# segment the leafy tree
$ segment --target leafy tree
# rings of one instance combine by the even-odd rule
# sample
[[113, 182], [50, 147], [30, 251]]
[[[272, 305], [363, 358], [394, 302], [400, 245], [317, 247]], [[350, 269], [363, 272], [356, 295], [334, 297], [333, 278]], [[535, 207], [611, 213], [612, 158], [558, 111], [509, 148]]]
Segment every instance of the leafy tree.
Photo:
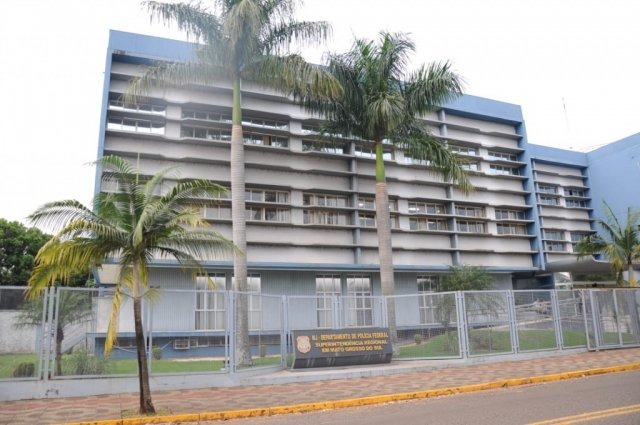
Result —
[[[65, 331], [68, 326], [86, 321], [91, 318], [92, 312], [91, 307], [92, 305], [90, 293], [70, 290], [59, 291], [58, 305], [54, 311], [56, 315], [54, 319], [56, 326], [55, 363], [55, 372], [57, 376], [62, 376], [62, 345], [65, 335]], [[42, 322], [44, 304], [44, 300], [42, 296], [38, 296], [22, 306], [22, 310], [17, 318], [16, 327], [41, 326]]]
[[461, 266], [453, 266], [449, 268], [449, 273], [443, 276], [439, 285], [439, 291], [443, 291], [447, 292], [452, 291], [477, 291], [490, 289], [492, 285], [492, 278], [483, 268], [467, 265]]
[[141, 313], [143, 297], [149, 293], [149, 267], [155, 258], [172, 258], [195, 273], [204, 272], [199, 260], [215, 258], [232, 250], [232, 244], [217, 233], [204, 228], [205, 224], [193, 199], [218, 196], [223, 188], [204, 179], [180, 182], [161, 196], [163, 179], [174, 177], [166, 169], [150, 177], [143, 176], [123, 159], [116, 156], [106, 156], [96, 162], [102, 169], [102, 180], [118, 188], [118, 192], [95, 194], [93, 211], [73, 199], [45, 204], [29, 217], [33, 224], [56, 228], [55, 234], [38, 253], [34, 270], [29, 282], [28, 295], [37, 296], [44, 287], [55, 282], [67, 283], [74, 272], [85, 269], [89, 265], [98, 265], [110, 260], [117, 260], [121, 268], [115, 287], [105, 345], [106, 356], [117, 339], [117, 322], [123, 296], [130, 296], [132, 300], [140, 390], [140, 413], [155, 413], [150, 393], [149, 378]]
[[[490, 289], [492, 285], [492, 280], [489, 274], [482, 268], [474, 266], [464, 265], [462, 266], [453, 266], [449, 268], [449, 273], [443, 276], [438, 286], [438, 292], [470, 291], [478, 291]], [[454, 320], [456, 311], [456, 301], [454, 297], [443, 295], [437, 299], [436, 315], [445, 329], [447, 337], [447, 344], [451, 345], [450, 328], [451, 321]], [[472, 298], [479, 308], [491, 311], [497, 307], [492, 297], [485, 297], [477, 296]]]
[[[231, 83], [233, 93], [230, 174], [232, 202], [232, 217], [233, 241], [238, 249], [234, 254], [234, 291], [248, 292], [247, 279], [245, 196], [244, 155], [241, 101], [241, 85], [243, 81], [250, 81], [279, 91], [292, 96], [294, 100], [305, 101], [314, 96], [333, 97], [339, 92], [339, 85], [321, 68], [307, 63], [298, 54], [286, 54], [291, 43], [314, 44], [325, 40], [330, 32], [330, 26], [325, 22], [297, 22], [293, 17], [298, 1], [294, 0], [215, 0], [211, 10], [198, 3], [165, 3], [150, 1], [145, 3], [153, 18], [168, 24], [177, 24], [178, 28], [200, 43], [194, 61], [183, 63], [161, 63], [151, 68], [141, 77], [133, 81], [129, 88], [126, 100], [134, 102], [137, 96], [147, 94], [154, 86], [195, 84], [206, 85]], [[248, 328], [248, 300], [246, 295], [238, 298], [236, 313], [236, 357], [239, 365], [251, 365], [251, 359]]]
[[589, 235], [575, 245], [578, 252], [578, 259], [588, 255], [604, 254], [610, 262], [613, 273], [617, 275], [618, 286], [623, 286], [625, 282], [622, 277], [622, 272], [626, 269], [629, 275], [628, 286], [637, 287], [637, 281], [634, 274], [633, 263], [640, 261], [640, 211], [634, 211], [630, 208], [627, 209], [626, 223], [621, 223], [615, 215], [608, 204], [604, 202], [605, 217], [596, 221], [601, 229], [600, 233]]
[[0, 285], [15, 285], [19, 286], [26, 285], [32, 270], [35, 257], [38, 251], [46, 242], [50, 237], [36, 228], [29, 228], [16, 221], [8, 221], [4, 219], [0, 219]]
[[[471, 185], [455, 155], [438, 139], [433, 136], [419, 118], [423, 114], [435, 110], [441, 105], [461, 94], [462, 87], [461, 78], [452, 71], [449, 63], [433, 63], [423, 65], [414, 72], [408, 72], [408, 57], [415, 49], [415, 45], [406, 35], [381, 32], [378, 42], [357, 39], [349, 52], [329, 56], [328, 69], [343, 86], [343, 95], [335, 102], [324, 102], [313, 99], [306, 104], [308, 108], [323, 113], [328, 120], [323, 129], [329, 136], [337, 134], [373, 142], [376, 152], [375, 175], [376, 183], [375, 204], [382, 294], [386, 296], [395, 295], [388, 192], [383, 155], [385, 144], [389, 143], [399, 148], [416, 160], [423, 161], [443, 176], [444, 180], [458, 183], [464, 191], [470, 190]], [[394, 347], [397, 347], [394, 302], [388, 300], [388, 321]]]

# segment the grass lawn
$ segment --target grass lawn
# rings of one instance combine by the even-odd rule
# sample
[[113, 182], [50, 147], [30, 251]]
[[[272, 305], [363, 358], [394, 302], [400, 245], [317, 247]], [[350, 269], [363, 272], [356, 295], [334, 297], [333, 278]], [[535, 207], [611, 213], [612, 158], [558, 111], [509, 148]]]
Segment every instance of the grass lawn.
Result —
[[[151, 372], [156, 374], [171, 373], [219, 372], [224, 366], [223, 360], [219, 359], [214, 360], [208, 359], [196, 359], [187, 361], [178, 359], [162, 359], [158, 360], [152, 360], [151, 367]], [[100, 364], [102, 372], [97, 374], [108, 375], [137, 374], [137, 361], [134, 359], [113, 359], [105, 361], [100, 360], [90, 357], [93, 362]], [[0, 357], [0, 379], [7, 378], [11, 378], [14, 370], [20, 363], [37, 363], [37, 356], [34, 354], [2, 354]], [[254, 367], [260, 366], [275, 365], [280, 364], [280, 356], [268, 356], [266, 357], [254, 357]], [[73, 369], [74, 361], [71, 355], [63, 355], [63, 375], [74, 375]], [[83, 374], [92, 374], [89, 369]]]
[[[447, 335], [440, 335], [432, 338], [421, 344], [401, 346], [399, 358], [441, 357], [452, 356], [458, 356], [458, 337], [457, 332], [451, 332], [447, 340]], [[511, 352], [511, 344], [509, 332], [504, 330], [497, 330], [478, 329], [470, 331], [470, 350], [473, 355], [506, 352]], [[520, 330], [518, 334], [521, 351], [526, 351], [546, 349], [552, 349], [556, 347], [555, 334], [553, 330]], [[584, 333], [577, 331], [564, 331], [563, 336], [565, 346], [570, 347], [585, 346], [587, 341]]]

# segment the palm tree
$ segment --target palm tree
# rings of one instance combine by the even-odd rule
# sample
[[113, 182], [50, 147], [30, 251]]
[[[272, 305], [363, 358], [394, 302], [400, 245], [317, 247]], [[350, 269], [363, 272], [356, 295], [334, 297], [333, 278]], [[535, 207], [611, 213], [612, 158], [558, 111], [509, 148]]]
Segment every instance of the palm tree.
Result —
[[155, 413], [151, 398], [141, 310], [143, 297], [149, 293], [149, 267], [155, 258], [173, 258], [196, 274], [204, 272], [199, 260], [215, 258], [230, 251], [233, 245], [217, 233], [203, 228], [205, 224], [196, 207], [194, 198], [218, 195], [224, 188], [205, 180], [180, 181], [167, 192], [160, 196], [163, 181], [174, 176], [169, 168], [150, 177], [143, 176], [123, 159], [116, 156], [106, 156], [95, 162], [102, 167], [102, 181], [119, 189], [114, 193], [99, 193], [95, 195], [93, 211], [74, 200], [52, 202], [44, 205], [28, 217], [32, 224], [54, 229], [54, 236], [38, 251], [35, 267], [28, 283], [28, 295], [35, 297], [46, 286], [56, 282], [68, 282], [75, 272], [85, 270], [90, 265], [98, 265], [115, 258], [121, 267], [115, 288], [105, 346], [107, 356], [117, 338], [117, 322], [123, 296], [132, 297], [140, 390], [140, 413]]
[[[147, 94], [152, 87], [194, 84], [204, 85], [219, 84], [230, 84], [233, 92], [230, 174], [232, 205], [232, 223], [233, 241], [238, 249], [234, 254], [234, 290], [243, 293], [247, 292], [246, 230], [244, 159], [241, 100], [241, 86], [243, 81], [249, 81], [272, 88], [291, 96], [294, 100], [306, 101], [311, 97], [333, 98], [340, 92], [340, 86], [322, 68], [309, 64], [296, 54], [285, 54], [292, 43], [317, 43], [326, 39], [330, 33], [330, 26], [324, 22], [299, 22], [292, 19], [298, 0], [215, 0], [213, 11], [197, 3], [183, 4], [172, 4], [150, 1], [145, 3], [152, 17], [168, 24], [175, 24], [189, 36], [199, 42], [194, 60], [186, 63], [164, 63], [152, 67], [141, 77], [132, 81], [124, 100], [135, 100], [137, 96]], [[244, 366], [252, 364], [248, 328], [248, 298], [242, 294], [238, 299], [236, 311], [236, 354], [237, 364]]]
[[[472, 187], [456, 158], [441, 141], [432, 136], [418, 118], [461, 94], [462, 86], [461, 78], [452, 71], [449, 63], [434, 63], [423, 65], [415, 72], [408, 72], [408, 57], [415, 49], [414, 43], [403, 34], [393, 34], [382, 32], [378, 44], [373, 41], [358, 39], [350, 51], [344, 54], [329, 56], [329, 70], [342, 85], [344, 93], [337, 102], [324, 102], [310, 101], [305, 105], [310, 109], [323, 113], [328, 120], [322, 129], [326, 135], [339, 134], [348, 137], [373, 142], [376, 150], [375, 174], [376, 182], [375, 204], [382, 294], [388, 296], [394, 295], [394, 282], [388, 193], [383, 156], [385, 144], [389, 143], [403, 150], [414, 159], [424, 161], [442, 174], [445, 181], [454, 181], [466, 192]], [[393, 343], [397, 347], [397, 336], [395, 330], [395, 306], [392, 298], [388, 298], [388, 321]]]
[[611, 263], [612, 270], [618, 277], [618, 285], [623, 286], [622, 273], [626, 268], [628, 272], [628, 282], [630, 287], [637, 287], [637, 281], [634, 274], [633, 263], [640, 261], [640, 211], [633, 211], [628, 207], [626, 221], [624, 225], [620, 223], [608, 204], [604, 202], [605, 218], [597, 220], [597, 224], [603, 229], [601, 233], [588, 235], [577, 244], [576, 248], [579, 254], [578, 259], [588, 255], [604, 254]]

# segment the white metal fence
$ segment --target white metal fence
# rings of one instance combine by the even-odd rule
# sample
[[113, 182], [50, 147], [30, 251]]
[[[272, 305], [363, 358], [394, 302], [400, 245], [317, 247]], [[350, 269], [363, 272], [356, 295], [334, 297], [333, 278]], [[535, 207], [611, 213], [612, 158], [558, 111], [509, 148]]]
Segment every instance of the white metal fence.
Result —
[[[394, 296], [398, 342], [395, 359], [444, 358], [461, 358], [582, 347], [601, 349], [640, 345], [640, 289], [617, 289], [613, 290], [579, 290], [481, 291], [415, 294]], [[224, 291], [166, 289], [157, 291], [143, 301], [143, 324], [151, 374], [234, 373], [239, 370], [234, 356], [238, 306], [246, 309], [248, 338], [254, 366], [280, 368], [290, 364], [292, 349], [290, 338], [291, 331], [359, 327], [387, 327], [387, 298], [372, 296], [285, 296]], [[73, 288], [49, 288], [34, 300], [25, 300], [23, 287], [0, 287], [0, 380], [45, 380], [83, 376], [135, 375], [137, 371], [135, 339], [131, 299], [124, 296], [119, 314], [112, 315], [113, 292], [105, 289]], [[116, 331], [117, 339], [108, 357], [104, 353], [107, 332], [110, 322]]]

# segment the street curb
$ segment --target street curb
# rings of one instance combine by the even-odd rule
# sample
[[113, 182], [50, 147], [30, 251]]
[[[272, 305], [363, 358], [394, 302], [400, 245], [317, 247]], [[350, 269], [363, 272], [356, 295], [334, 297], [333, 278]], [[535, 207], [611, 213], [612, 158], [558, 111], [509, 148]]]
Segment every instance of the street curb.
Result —
[[339, 400], [270, 407], [198, 413], [116, 419], [112, 420], [88, 421], [67, 423], [64, 425], [137, 425], [224, 420], [277, 415], [353, 407], [429, 398], [441, 396], [517, 386], [563, 380], [610, 373], [640, 370], [640, 363], [632, 363], [623, 365], [573, 371], [523, 378], [515, 378], [505, 379], [483, 383], [436, 389]]

